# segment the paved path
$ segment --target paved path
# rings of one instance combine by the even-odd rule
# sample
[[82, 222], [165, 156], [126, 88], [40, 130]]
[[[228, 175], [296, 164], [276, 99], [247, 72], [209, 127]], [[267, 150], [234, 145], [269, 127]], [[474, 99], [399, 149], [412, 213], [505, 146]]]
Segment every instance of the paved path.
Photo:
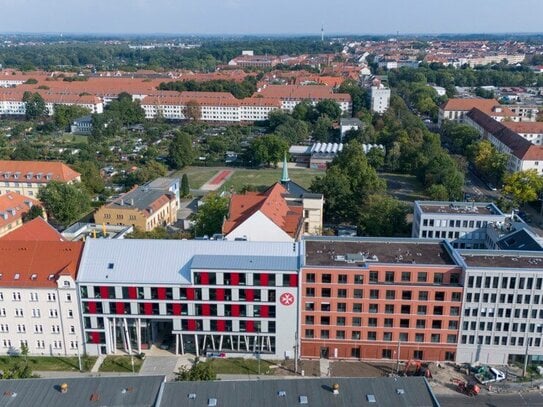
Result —
[[178, 362], [178, 358], [173, 356], [146, 356], [143, 364], [139, 372], [139, 374], [143, 376], [156, 375], [163, 375], [167, 376], [172, 374], [175, 370]]
[[323, 377], [327, 377], [331, 376], [331, 370], [330, 363], [329, 359], [322, 358], [319, 360], [320, 376]]
[[99, 355], [95, 363], [91, 369], [91, 373], [98, 373], [101, 365], [104, 361], [105, 359], [105, 355]]
[[204, 191], [214, 191], [218, 189], [234, 174], [234, 170], [222, 170], [204, 184], [200, 189]]

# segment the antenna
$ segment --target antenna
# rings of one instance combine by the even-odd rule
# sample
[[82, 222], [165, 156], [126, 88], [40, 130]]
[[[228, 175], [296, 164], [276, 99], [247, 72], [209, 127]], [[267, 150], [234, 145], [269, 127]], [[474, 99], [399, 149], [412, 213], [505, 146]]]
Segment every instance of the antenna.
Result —
[[322, 23], [321, 28], [321, 42], [324, 42], [324, 27]]

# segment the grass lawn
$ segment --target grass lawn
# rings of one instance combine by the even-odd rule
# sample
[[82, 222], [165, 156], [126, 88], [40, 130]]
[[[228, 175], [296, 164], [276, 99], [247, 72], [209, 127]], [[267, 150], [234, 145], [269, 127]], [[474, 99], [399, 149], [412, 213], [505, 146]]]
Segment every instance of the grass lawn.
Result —
[[[272, 168], [266, 168], [264, 169], [236, 169], [234, 174], [230, 177], [220, 189], [221, 190], [228, 190], [233, 187], [238, 192], [244, 185], [253, 185], [263, 189], [268, 187], [279, 181], [281, 177], [281, 168], [274, 169]], [[289, 177], [295, 182], [305, 188], [309, 188], [314, 178], [319, 175], [324, 175], [323, 171], [307, 169], [289, 169]]]
[[387, 181], [387, 189], [390, 194], [402, 201], [411, 202], [418, 200], [428, 199], [424, 187], [416, 177], [412, 175], [385, 173], [379, 173], [378, 175]]
[[208, 181], [214, 176], [222, 170], [227, 168], [219, 167], [188, 167], [184, 169], [173, 173], [172, 176], [181, 179], [182, 175], [186, 173], [188, 177], [189, 183], [191, 189], [198, 189], [204, 184]]
[[[33, 371], [79, 371], [78, 357], [40, 357], [28, 356], [28, 363]], [[0, 370], [2, 370], [6, 367], [11, 365], [16, 362], [24, 363], [26, 359], [22, 356], [15, 357], [5, 356], [0, 358]], [[90, 370], [94, 364], [97, 358], [95, 357], [82, 357], [82, 366], [84, 371]]]
[[[213, 367], [217, 374], [258, 374], [259, 370], [258, 367], [259, 361], [254, 359], [232, 358], [212, 358], [207, 360]], [[274, 373], [274, 369], [270, 369], [270, 366], [277, 365], [276, 361], [265, 360], [261, 359], [260, 362], [260, 374], [273, 375]]]
[[88, 136], [80, 135], [76, 135], [68, 133], [63, 133], [65, 134], [61, 137], [64, 142], [75, 143], [88, 143]]
[[[100, 372], [132, 372], [131, 356], [122, 355], [124, 356], [107, 356], [102, 364], [99, 369]], [[135, 356], [133, 357], [134, 365], [134, 372], [138, 373], [143, 363], [143, 361], [139, 358]]]

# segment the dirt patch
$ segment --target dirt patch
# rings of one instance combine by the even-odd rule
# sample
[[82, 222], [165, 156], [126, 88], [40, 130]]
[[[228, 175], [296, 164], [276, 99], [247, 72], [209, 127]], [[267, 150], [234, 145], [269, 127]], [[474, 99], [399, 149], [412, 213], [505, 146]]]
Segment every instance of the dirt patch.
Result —
[[[319, 360], [302, 360], [298, 362], [298, 373], [301, 373], [302, 369], [304, 372], [304, 376], [313, 377], [320, 377]], [[294, 360], [288, 360], [281, 363], [279, 367], [275, 369], [275, 375], [282, 376], [295, 375], [294, 370]]]
[[379, 377], [393, 371], [393, 364], [382, 364], [384, 363], [373, 364], [357, 361], [339, 361], [331, 363], [331, 375], [337, 377]]

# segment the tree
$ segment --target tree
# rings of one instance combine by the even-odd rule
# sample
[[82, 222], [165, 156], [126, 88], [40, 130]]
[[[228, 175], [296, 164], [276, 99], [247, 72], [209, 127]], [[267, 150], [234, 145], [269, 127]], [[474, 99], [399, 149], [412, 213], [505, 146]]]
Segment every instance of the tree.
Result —
[[441, 201], [447, 201], [449, 198], [449, 193], [447, 189], [444, 185], [440, 184], [434, 184], [427, 188], [426, 193], [432, 200]]
[[35, 119], [40, 118], [47, 115], [48, 111], [44, 100], [42, 96], [38, 93], [33, 93], [29, 91], [25, 91], [23, 95], [22, 101], [25, 102], [25, 112], [27, 120], [31, 120]]
[[53, 119], [56, 126], [61, 129], [65, 129], [76, 119], [80, 117], [88, 115], [91, 113], [89, 109], [80, 106], [74, 105], [65, 105], [55, 104], [53, 112]]
[[468, 147], [477, 141], [480, 137], [478, 131], [472, 127], [464, 124], [459, 124], [448, 121], [444, 123], [442, 130], [443, 137], [450, 140], [451, 149], [453, 153], [460, 154], [466, 154]]
[[505, 196], [510, 196], [513, 201], [517, 205], [523, 205], [527, 202], [535, 201], [538, 198], [539, 194], [543, 188], [543, 178], [539, 176], [536, 169], [531, 169], [529, 170], [516, 172], [511, 174], [505, 178], [503, 192]]
[[406, 235], [409, 230], [406, 218], [409, 211], [409, 207], [395, 198], [384, 194], [375, 194], [369, 196], [361, 210], [358, 226], [359, 232], [371, 236], [398, 236]]
[[338, 121], [341, 116], [342, 111], [339, 105], [336, 101], [329, 99], [319, 101], [316, 105], [315, 108], [319, 115], [323, 116], [327, 116], [329, 118], [333, 121]]
[[195, 154], [193, 148], [191, 134], [181, 131], [176, 133], [170, 145], [169, 150], [168, 160], [171, 167], [175, 169], [180, 169], [191, 164], [193, 162]]
[[194, 232], [195, 236], [202, 236], [206, 235], [211, 236], [216, 233], [221, 233], [224, 219], [227, 215], [229, 202], [228, 198], [222, 197], [216, 193], [209, 193], [203, 200], [203, 204], [198, 209], [198, 210], [194, 216]]
[[498, 152], [492, 144], [487, 140], [483, 140], [472, 145], [468, 153], [477, 170], [486, 178], [500, 185], [501, 183], [506, 171], [508, 160], [507, 154]]
[[116, 119], [124, 125], [131, 125], [141, 123], [145, 120], [145, 113], [140, 104], [139, 100], [133, 100], [132, 96], [125, 92], [121, 92], [116, 99], [110, 102], [105, 109], [104, 114], [107, 119]]
[[381, 169], [384, 165], [385, 159], [385, 152], [380, 148], [371, 148], [366, 155], [367, 160], [369, 165], [373, 167], [373, 168], [377, 170]]
[[8, 380], [9, 379], [24, 379], [38, 377], [32, 373], [30, 366], [26, 362], [23, 366], [18, 358], [15, 357], [15, 362], [9, 365], [8, 367], [4, 368], [0, 376], [0, 379]]
[[76, 170], [81, 173], [81, 180], [82, 184], [86, 191], [90, 194], [98, 194], [103, 192], [105, 188], [105, 184], [100, 174], [100, 171], [97, 165], [94, 161], [83, 161], [78, 163], [74, 166]]
[[41, 206], [37, 205], [33, 205], [23, 216], [23, 222], [27, 222], [34, 219], [38, 217], [43, 217], [43, 209]]
[[313, 135], [313, 140], [320, 142], [330, 142], [332, 139], [332, 129], [333, 123], [331, 119], [327, 116], [322, 116], [318, 118], [314, 128]]
[[135, 171], [129, 174], [121, 181], [126, 187], [130, 188], [136, 185], [141, 185], [147, 182], [166, 175], [168, 171], [165, 165], [159, 162], [155, 161], [150, 161]]
[[209, 361], [205, 362], [200, 362], [197, 357], [190, 369], [185, 366], [181, 366], [176, 374], [175, 381], [211, 381], [216, 379], [216, 373], [213, 367]]
[[55, 181], [51, 181], [45, 186], [40, 189], [38, 194], [38, 198], [43, 204], [49, 216], [63, 226], [67, 226], [77, 220], [84, 213], [90, 209], [90, 200], [88, 196], [83, 190], [81, 184], [68, 184]]
[[190, 194], [190, 187], [188, 178], [187, 174], [183, 174], [181, 181], [181, 197], [188, 197]]
[[35, 160], [40, 158], [40, 151], [30, 143], [21, 141], [17, 143], [15, 149], [10, 156], [12, 160]]
[[201, 118], [201, 107], [199, 103], [195, 100], [189, 100], [183, 110], [183, 112], [185, 119], [192, 121], [199, 121]]
[[280, 162], [288, 151], [289, 147], [288, 143], [282, 138], [274, 134], [273, 134], [260, 137], [253, 140], [250, 150], [255, 164], [261, 164], [266, 163], [269, 167], [272, 163], [276, 167], [278, 162]]

